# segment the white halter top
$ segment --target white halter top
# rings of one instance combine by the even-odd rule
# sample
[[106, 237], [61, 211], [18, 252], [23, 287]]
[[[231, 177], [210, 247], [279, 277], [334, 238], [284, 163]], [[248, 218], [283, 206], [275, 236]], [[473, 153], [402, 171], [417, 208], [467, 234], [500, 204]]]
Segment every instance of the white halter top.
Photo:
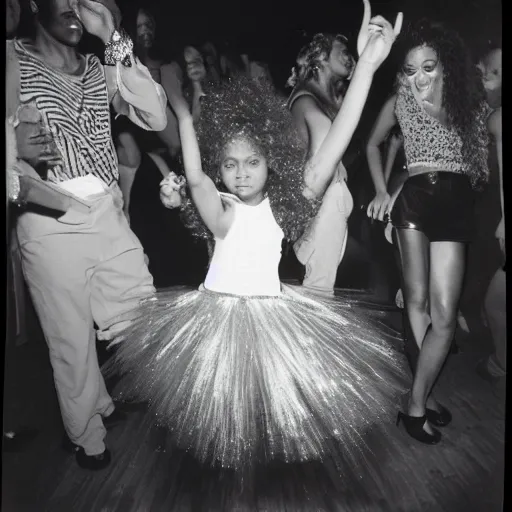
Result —
[[265, 296], [276, 296], [280, 294], [281, 287], [278, 272], [278, 267], [281, 257], [282, 242], [284, 235], [272, 214], [268, 197], [256, 206], [249, 206], [242, 203], [235, 203], [234, 219], [228, 233], [224, 239], [216, 239], [214, 253], [204, 284], [206, 289], [222, 293], [250, 296], [260, 295]]

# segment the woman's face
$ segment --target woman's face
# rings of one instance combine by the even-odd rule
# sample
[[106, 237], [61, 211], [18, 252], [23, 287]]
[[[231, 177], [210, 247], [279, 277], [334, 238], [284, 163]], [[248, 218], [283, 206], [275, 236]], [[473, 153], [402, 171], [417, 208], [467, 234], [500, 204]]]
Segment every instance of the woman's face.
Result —
[[155, 38], [155, 25], [153, 20], [148, 14], [141, 10], [140, 10], [137, 16], [137, 42], [140, 47], [147, 49], [151, 48], [153, 46]]
[[200, 53], [196, 48], [189, 46], [184, 49], [184, 59], [186, 64], [186, 68], [187, 74], [190, 80], [195, 81], [200, 81], [204, 79], [206, 75], [206, 70], [203, 58]]
[[234, 140], [226, 145], [222, 156], [220, 173], [222, 181], [229, 192], [237, 196], [245, 203], [251, 205], [257, 205], [263, 200], [265, 187], [268, 176], [267, 162], [261, 151], [255, 145], [243, 138], [239, 138]]
[[432, 48], [425, 45], [423, 46], [414, 48], [408, 52], [402, 69], [405, 80], [409, 83], [415, 94], [424, 102], [434, 103], [434, 97], [439, 97], [442, 89], [443, 77], [443, 71], [442, 66], [436, 53]]
[[355, 61], [348, 49], [346, 44], [340, 41], [336, 40], [333, 44], [330, 54], [326, 62], [334, 75], [344, 79], [346, 79], [350, 77], [355, 66]]

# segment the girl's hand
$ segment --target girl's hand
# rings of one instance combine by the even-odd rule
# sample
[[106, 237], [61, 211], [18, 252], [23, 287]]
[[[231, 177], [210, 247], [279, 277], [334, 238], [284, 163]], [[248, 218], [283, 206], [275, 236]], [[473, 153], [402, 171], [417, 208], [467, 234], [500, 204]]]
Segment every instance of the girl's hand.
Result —
[[171, 171], [160, 184], [160, 200], [165, 207], [169, 209], [173, 209], [181, 206], [181, 191], [186, 183], [185, 177], [179, 177]]
[[383, 221], [385, 218], [390, 216], [395, 203], [403, 188], [405, 181], [396, 189], [391, 198], [387, 192], [383, 193], [378, 193], [374, 199], [370, 204], [368, 208], [368, 216]]
[[114, 31], [119, 25], [121, 18], [120, 12], [114, 0], [72, 0], [71, 4], [73, 9], [82, 23], [86, 31], [91, 34], [96, 36], [102, 40], [104, 44], [108, 43]]
[[382, 221], [384, 220], [384, 216], [388, 211], [388, 207], [391, 200], [390, 195], [386, 192], [382, 193], [377, 193], [374, 199], [370, 203], [368, 207], [367, 212], [368, 217]]
[[400, 11], [397, 16], [394, 27], [380, 15], [370, 19], [371, 15], [371, 9], [369, 0], [363, 0], [364, 6], [364, 12], [363, 19], [357, 42], [358, 53], [361, 61], [371, 65], [376, 70], [387, 57], [396, 38], [400, 33], [403, 21], [403, 15]]

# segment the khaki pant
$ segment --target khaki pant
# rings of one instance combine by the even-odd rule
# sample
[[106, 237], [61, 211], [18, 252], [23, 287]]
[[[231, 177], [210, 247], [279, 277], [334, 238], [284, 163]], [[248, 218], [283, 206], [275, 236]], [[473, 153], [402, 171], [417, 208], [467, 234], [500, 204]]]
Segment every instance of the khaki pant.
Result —
[[353, 208], [353, 199], [344, 180], [337, 180], [331, 184], [324, 195], [321, 206], [316, 216], [306, 230], [302, 238], [295, 243], [294, 248], [298, 259], [305, 267], [306, 271], [302, 286], [314, 292], [330, 295], [334, 294], [334, 288], [338, 267], [342, 260], [346, 246], [348, 233], [347, 222]]
[[28, 212], [19, 217], [17, 232], [20, 244], [24, 274], [47, 342], [63, 421], [67, 433], [72, 441], [83, 448], [87, 455], [101, 454], [105, 449], [104, 440], [106, 432], [101, 419], [113, 413], [114, 405], [106, 389], [97, 358], [94, 322], [102, 333], [112, 327], [118, 317], [136, 307], [140, 300], [154, 292], [153, 281], [145, 263], [142, 246], [129, 227], [126, 219], [112, 195], [106, 193], [93, 201], [91, 211], [86, 214], [71, 210], [59, 219]]

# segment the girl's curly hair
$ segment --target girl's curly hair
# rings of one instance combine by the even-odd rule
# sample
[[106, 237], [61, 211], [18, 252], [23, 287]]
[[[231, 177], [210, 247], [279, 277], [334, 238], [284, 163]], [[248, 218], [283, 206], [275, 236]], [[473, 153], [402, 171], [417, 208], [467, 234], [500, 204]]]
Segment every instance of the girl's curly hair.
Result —
[[403, 32], [398, 45], [401, 51], [403, 63], [407, 54], [411, 49], [422, 46], [428, 46], [435, 51], [442, 65], [444, 78], [443, 83], [443, 105], [446, 111], [448, 121], [462, 139], [462, 155], [465, 163], [468, 167], [468, 174], [475, 189], [488, 180], [487, 146], [488, 138], [486, 119], [488, 111], [481, 74], [474, 63], [470, 53], [460, 36], [454, 31], [439, 23], [423, 19], [410, 26]]
[[[307, 200], [302, 194], [304, 186], [303, 177], [307, 148], [296, 130], [292, 116], [286, 107], [286, 101], [278, 95], [266, 81], [252, 80], [244, 76], [238, 76], [231, 79], [225, 84], [211, 90], [203, 100], [200, 119], [196, 127], [204, 172], [209, 175], [220, 191], [227, 191], [221, 180], [219, 171], [222, 155], [226, 145], [236, 139], [243, 138], [258, 147], [266, 158], [269, 171], [266, 190], [274, 216], [285, 234], [285, 239], [293, 241], [300, 237], [306, 225], [317, 212], [320, 203]], [[182, 206], [182, 217], [185, 224], [197, 236], [203, 238], [213, 238], [211, 234], [204, 224], [188, 194]]]

